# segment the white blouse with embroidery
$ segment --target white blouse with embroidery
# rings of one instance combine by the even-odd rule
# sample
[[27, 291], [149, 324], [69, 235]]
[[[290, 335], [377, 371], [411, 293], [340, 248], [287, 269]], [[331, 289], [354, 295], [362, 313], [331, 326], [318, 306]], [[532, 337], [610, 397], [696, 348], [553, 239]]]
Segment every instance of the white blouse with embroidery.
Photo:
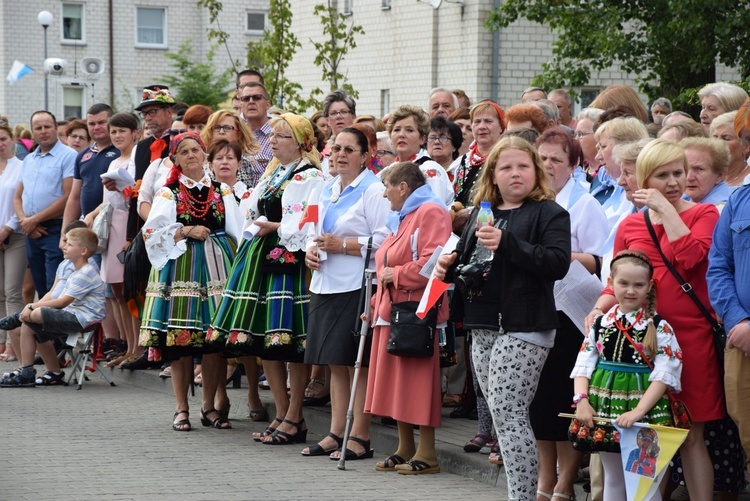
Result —
[[[171, 260], [175, 259], [182, 255], [187, 249], [186, 241], [182, 239], [175, 243], [174, 236], [184, 224], [177, 222], [177, 202], [172, 191], [165, 187], [161, 187], [154, 196], [152, 208], [142, 230], [150, 262], [155, 269], [160, 270]], [[230, 187], [222, 183], [220, 193], [225, 209], [224, 230], [235, 242], [239, 241], [242, 227], [239, 209], [235, 198]], [[183, 174], [178, 181], [188, 188], [208, 188], [211, 183], [210, 177], [206, 174], [198, 183]]]
[[[446, 207], [450, 207], [453, 203], [454, 199], [454, 191], [452, 183], [445, 168], [433, 160], [427, 160], [418, 165], [424, 175], [427, 183], [431, 188], [436, 196], [445, 203]], [[428, 155], [427, 150], [421, 149], [417, 154], [414, 162]], [[382, 177], [383, 173], [389, 168], [399, 162], [398, 161], [386, 167], [378, 173], [378, 177]]]
[[[318, 168], [309, 168], [301, 172], [292, 173], [288, 181], [284, 183], [281, 199], [282, 207], [282, 218], [277, 231], [280, 239], [279, 243], [292, 253], [306, 248], [307, 230], [304, 225], [300, 230], [299, 223], [311, 199], [314, 192], [321, 192], [325, 183], [324, 174]], [[264, 194], [269, 184], [272, 180], [272, 176], [265, 176], [240, 204], [240, 212], [244, 217], [244, 227], [248, 226], [260, 216], [258, 205], [259, 198]], [[307, 163], [304, 159], [294, 170], [298, 170]]]
[[[604, 338], [597, 338], [596, 325], [592, 326], [582, 345], [570, 377], [584, 377], [590, 379], [599, 361], [603, 359], [604, 343], [616, 342], [607, 338], [612, 334], [622, 337], [625, 343], [630, 343], [619, 331], [615, 324], [617, 318], [625, 318], [630, 325], [637, 331], [645, 331], [652, 319], [647, 319], [644, 314], [633, 324], [636, 319], [638, 310], [628, 313], [624, 313], [619, 310], [619, 304], [610, 309], [601, 320], [601, 332]], [[660, 381], [675, 392], [681, 392], [682, 353], [672, 328], [663, 318], [656, 327], [656, 337], [657, 351], [652, 360], [653, 370], [649, 377], [649, 381]], [[632, 363], [643, 363], [639, 358]]]

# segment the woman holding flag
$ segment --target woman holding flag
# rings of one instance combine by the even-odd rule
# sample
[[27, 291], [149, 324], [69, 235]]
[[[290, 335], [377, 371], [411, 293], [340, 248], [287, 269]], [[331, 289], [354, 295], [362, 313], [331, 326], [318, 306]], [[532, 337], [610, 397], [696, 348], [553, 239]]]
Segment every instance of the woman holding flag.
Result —
[[[207, 336], [209, 343], [226, 343], [229, 353], [240, 356], [258, 356], [263, 359], [264, 371], [273, 395], [277, 412], [275, 420], [264, 433], [253, 434], [256, 440], [275, 445], [306, 442], [307, 429], [302, 414], [302, 402], [307, 376], [303, 363], [306, 342], [309, 295], [307, 289], [308, 271], [304, 261], [304, 250], [307, 237], [303, 216], [314, 193], [322, 189], [324, 178], [319, 166], [319, 155], [314, 148], [315, 138], [311, 124], [306, 118], [292, 113], [286, 113], [271, 120], [270, 142], [274, 156], [257, 186], [241, 205], [241, 209], [252, 226], [245, 231], [245, 238], [238, 252], [223, 294], [223, 299]], [[289, 362], [291, 393], [287, 395], [285, 362]]]
[[[355, 124], [336, 135], [335, 142], [331, 149], [337, 159], [337, 177], [327, 183], [319, 200], [320, 211], [318, 224], [308, 226], [306, 264], [313, 272], [310, 288], [311, 293], [308, 340], [305, 355], [305, 364], [329, 365], [331, 372], [331, 422], [329, 435], [317, 444], [302, 451], [303, 456], [331, 455], [331, 459], [338, 459], [336, 450], [341, 448], [359, 339], [352, 334], [363, 306], [360, 301], [364, 268], [374, 268], [374, 254], [387, 235], [386, 220], [389, 209], [388, 201], [383, 197], [384, 186], [373, 172], [367, 168], [374, 152], [370, 149], [367, 134], [375, 135], [368, 126]], [[364, 414], [364, 402], [367, 383], [368, 350], [366, 350], [357, 384], [353, 429], [346, 448], [347, 460], [372, 456], [369, 441], [370, 416]]]

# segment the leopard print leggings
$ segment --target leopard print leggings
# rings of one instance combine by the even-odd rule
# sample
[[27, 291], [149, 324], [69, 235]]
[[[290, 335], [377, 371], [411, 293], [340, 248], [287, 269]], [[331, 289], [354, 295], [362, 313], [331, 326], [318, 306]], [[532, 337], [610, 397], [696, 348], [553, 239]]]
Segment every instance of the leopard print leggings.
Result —
[[505, 334], [501, 335], [496, 331], [478, 329], [471, 332], [473, 341], [472, 356], [478, 382], [490, 409], [498, 437], [507, 477], [509, 501], [535, 501], [536, 495], [539, 463], [536, 442], [529, 422], [528, 411], [535, 394], [539, 378], [549, 350]]

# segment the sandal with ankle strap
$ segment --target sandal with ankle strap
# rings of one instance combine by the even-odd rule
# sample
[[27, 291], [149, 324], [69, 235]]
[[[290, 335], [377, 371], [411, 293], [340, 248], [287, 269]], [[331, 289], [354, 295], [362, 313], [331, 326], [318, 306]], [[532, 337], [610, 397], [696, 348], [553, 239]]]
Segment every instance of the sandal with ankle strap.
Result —
[[276, 427], [272, 426], [277, 422], [279, 426], [284, 420], [276, 417], [266, 429], [262, 432], [253, 432], [252, 436], [253, 440], [257, 442], [261, 442], [263, 437], [272, 435], [276, 431]]
[[564, 493], [556, 492], [552, 494], [552, 498], [558, 497], [559, 498], [569, 501], [574, 501], [576, 500], [575, 495], [571, 495]]
[[[186, 432], [191, 431], [192, 427], [188, 418], [172, 423], [172, 429], [176, 431], [184, 431]], [[181, 414], [184, 414], [189, 417], [189, 410], [180, 410], [174, 413], [173, 419], [177, 417]]]
[[276, 429], [270, 436], [270, 441], [262, 441], [262, 443], [269, 445], [285, 445], [295, 443], [305, 443], [306, 441], [308, 431], [304, 419], [298, 422], [294, 422], [284, 419], [283, 422], [291, 425], [296, 428], [296, 433], [292, 435], [292, 434]]
[[[205, 410], [201, 409], [201, 422], [204, 427], [212, 427], [218, 429], [231, 429], [232, 427], [228, 420], [224, 419], [217, 409], [213, 409]], [[207, 417], [211, 414], [215, 414], [219, 417], [213, 420]]]
[[[370, 446], [370, 440], [364, 440], [354, 436], [350, 436], [348, 440], [358, 443], [364, 447], [364, 452], [358, 454], [348, 448], [345, 449], [345, 461], [355, 460], [366, 459], [372, 458], [374, 454], [374, 450]], [[338, 457], [334, 457], [333, 453], [328, 457], [332, 460], [336, 461], [340, 460], [340, 453]]]
[[327, 436], [333, 438], [337, 445], [330, 449], [325, 449], [319, 444], [317, 444], [308, 448], [308, 452], [306, 454], [303, 450], [300, 454], [306, 457], [319, 456], [329, 455], [333, 452], [340, 449], [343, 443], [343, 438], [336, 435], [330, 432]]

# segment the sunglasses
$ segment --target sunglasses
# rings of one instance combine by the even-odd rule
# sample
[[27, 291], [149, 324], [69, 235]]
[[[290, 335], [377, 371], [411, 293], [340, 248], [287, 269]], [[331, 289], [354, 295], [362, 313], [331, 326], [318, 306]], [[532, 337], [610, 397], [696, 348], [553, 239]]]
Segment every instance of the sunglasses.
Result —
[[173, 137], [183, 133], [187, 133], [187, 129], [170, 129], [170, 135]]
[[247, 103], [248, 102], [253, 101], [258, 102], [266, 99], [265, 95], [259, 94], [255, 94], [253, 95], [248, 95], [239, 97], [240, 101]]

